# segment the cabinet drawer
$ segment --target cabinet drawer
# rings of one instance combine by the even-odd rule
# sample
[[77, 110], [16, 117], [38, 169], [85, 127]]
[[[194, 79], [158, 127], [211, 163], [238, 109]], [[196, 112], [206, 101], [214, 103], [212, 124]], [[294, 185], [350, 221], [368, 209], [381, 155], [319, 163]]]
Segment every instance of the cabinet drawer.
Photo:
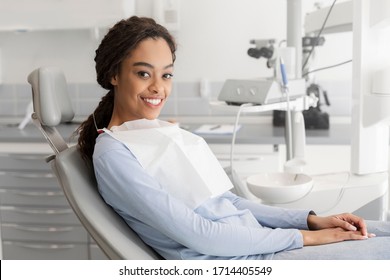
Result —
[[29, 224], [33, 223], [45, 225], [50, 224], [54, 225], [58, 224], [62, 224], [69, 225], [79, 224], [79, 221], [77, 217], [74, 213], [71, 208], [46, 208], [24, 207], [2, 206], [0, 209], [1, 221], [4, 223], [29, 223]]
[[31, 189], [33, 190], [25, 189], [19, 189], [15, 188], [13, 189], [0, 189], [0, 205], [13, 205], [17, 206], [21, 205], [48, 206], [67, 206], [69, 205], [61, 189], [59, 188], [51, 190], [52, 189]]
[[87, 233], [82, 226], [59, 225], [53, 226], [47, 226], [27, 224], [5, 223], [1, 224], [2, 230], [2, 239], [9, 241], [28, 241], [61, 242], [88, 243], [88, 237]]
[[0, 153], [0, 170], [13, 170], [17, 169], [18, 170], [50, 170], [50, 164], [46, 163], [46, 159], [50, 154], [23, 154], [9, 153], [11, 154], [4, 153]]
[[24, 187], [47, 188], [58, 188], [59, 184], [54, 174], [50, 171], [44, 171], [46, 172], [38, 171], [23, 171], [17, 172], [13, 171], [0, 171], [0, 187]]
[[88, 259], [88, 245], [86, 244], [61, 243], [19, 242], [4, 241], [2, 244], [3, 248], [3, 259], [8, 260], [16, 260], [20, 259], [29, 260], [74, 260], [72, 259], [80, 260], [84, 260]]

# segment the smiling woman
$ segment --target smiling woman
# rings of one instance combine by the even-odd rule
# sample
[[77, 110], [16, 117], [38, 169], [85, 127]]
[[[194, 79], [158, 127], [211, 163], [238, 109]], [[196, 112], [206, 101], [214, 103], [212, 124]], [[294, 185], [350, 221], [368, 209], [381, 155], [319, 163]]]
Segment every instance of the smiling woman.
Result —
[[94, 112], [80, 127], [79, 148], [84, 157], [92, 160], [100, 195], [148, 245], [165, 259], [331, 259], [335, 258], [348, 259], [390, 259], [390, 223], [367, 223], [361, 218], [349, 213], [324, 217], [317, 216], [309, 209], [287, 209], [268, 206], [242, 198], [230, 191], [234, 186], [203, 138], [172, 124], [158, 119], [160, 112], [171, 92], [176, 47], [173, 39], [166, 29], [149, 18], [132, 17], [121, 21], [111, 28], [100, 44], [95, 58], [98, 83], [108, 91]]

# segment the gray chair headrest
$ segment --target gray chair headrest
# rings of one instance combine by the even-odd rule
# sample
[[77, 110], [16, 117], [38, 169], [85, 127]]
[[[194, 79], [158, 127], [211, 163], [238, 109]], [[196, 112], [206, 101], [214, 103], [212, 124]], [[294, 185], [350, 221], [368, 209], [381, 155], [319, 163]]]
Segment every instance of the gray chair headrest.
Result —
[[63, 72], [59, 68], [53, 67], [41, 67], [31, 72], [28, 77], [28, 82], [32, 85], [33, 103], [35, 112], [39, 120], [43, 125], [50, 126], [56, 126], [61, 123], [70, 121], [74, 118], [74, 113], [68, 93], [67, 83]]

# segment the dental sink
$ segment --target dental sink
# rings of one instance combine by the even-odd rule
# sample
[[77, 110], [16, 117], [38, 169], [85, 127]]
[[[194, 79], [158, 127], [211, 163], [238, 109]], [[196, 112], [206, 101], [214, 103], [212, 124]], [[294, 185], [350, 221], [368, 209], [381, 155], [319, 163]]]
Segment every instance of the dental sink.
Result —
[[300, 199], [309, 193], [313, 186], [313, 180], [311, 177], [304, 174], [294, 174], [278, 172], [276, 173], [263, 173], [250, 176], [247, 179], [247, 183], [249, 190], [263, 201], [274, 204], [289, 203]]

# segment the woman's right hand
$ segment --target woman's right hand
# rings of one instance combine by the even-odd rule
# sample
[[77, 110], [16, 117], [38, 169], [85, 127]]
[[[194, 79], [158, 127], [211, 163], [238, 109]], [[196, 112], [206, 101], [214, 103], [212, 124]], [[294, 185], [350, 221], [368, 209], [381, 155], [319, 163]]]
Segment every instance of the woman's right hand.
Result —
[[326, 228], [328, 229], [314, 230], [313, 231], [307, 230], [300, 230], [303, 236], [304, 246], [309, 246], [326, 244], [344, 241], [349, 240], [364, 240], [373, 236], [370, 234], [368, 234], [368, 237], [363, 235], [360, 231], [348, 231], [341, 228]]

